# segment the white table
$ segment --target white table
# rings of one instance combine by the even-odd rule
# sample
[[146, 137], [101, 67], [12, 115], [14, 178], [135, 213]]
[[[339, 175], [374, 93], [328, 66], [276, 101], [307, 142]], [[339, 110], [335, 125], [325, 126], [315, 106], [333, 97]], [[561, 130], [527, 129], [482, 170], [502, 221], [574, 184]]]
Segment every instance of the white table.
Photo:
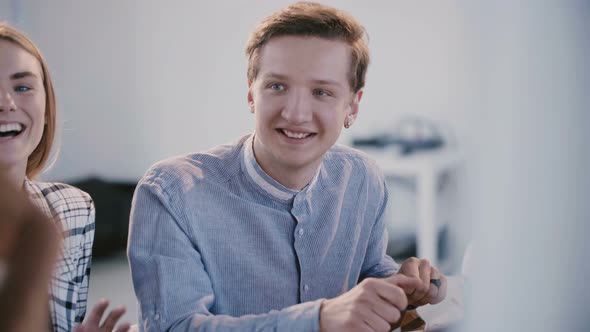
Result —
[[445, 148], [437, 150], [419, 152], [406, 156], [400, 156], [390, 149], [362, 149], [374, 158], [386, 177], [412, 177], [416, 179], [417, 195], [417, 257], [428, 259], [433, 265], [437, 265], [438, 249], [438, 242], [436, 217], [437, 183], [439, 175], [458, 167], [463, 159], [461, 155], [456, 149]]

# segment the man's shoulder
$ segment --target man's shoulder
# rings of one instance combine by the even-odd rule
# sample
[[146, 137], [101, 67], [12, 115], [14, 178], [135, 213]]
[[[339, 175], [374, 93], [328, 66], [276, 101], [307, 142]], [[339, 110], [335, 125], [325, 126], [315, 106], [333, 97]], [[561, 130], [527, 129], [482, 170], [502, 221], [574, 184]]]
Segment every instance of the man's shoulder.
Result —
[[364, 152], [342, 144], [336, 144], [331, 148], [329, 149], [324, 160], [326, 164], [332, 165], [336, 167], [352, 167], [359, 172], [366, 174], [370, 174], [374, 176], [381, 177], [382, 173], [380, 169], [377, 165], [374, 159]]
[[325, 170], [324, 174], [324, 178], [329, 185], [345, 182], [348, 189], [359, 190], [364, 190], [368, 188], [368, 192], [372, 195], [377, 195], [382, 198], [386, 195], [385, 180], [383, 173], [374, 160], [368, 154], [348, 146], [336, 144], [329, 150], [324, 159], [323, 166]]
[[146, 173], [139, 184], [146, 183], [156, 184], [162, 187], [173, 187], [184, 184], [195, 184], [205, 182], [222, 183], [229, 180], [240, 172], [241, 166], [240, 158], [243, 145], [248, 136], [245, 136], [234, 142], [217, 146], [208, 150], [181, 155], [174, 156], [160, 161], [154, 164]]

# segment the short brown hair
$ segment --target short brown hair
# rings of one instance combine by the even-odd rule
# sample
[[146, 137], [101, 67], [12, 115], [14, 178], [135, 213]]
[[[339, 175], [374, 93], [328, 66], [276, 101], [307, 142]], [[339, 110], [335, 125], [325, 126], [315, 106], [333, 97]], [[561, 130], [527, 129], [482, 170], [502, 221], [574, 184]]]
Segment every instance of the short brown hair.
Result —
[[44, 128], [42, 137], [38, 145], [28, 158], [26, 172], [27, 177], [32, 178], [39, 174], [49, 159], [56, 132], [56, 100], [52, 82], [47, 65], [41, 53], [34, 43], [23, 33], [4, 22], [0, 22], [0, 39], [9, 41], [19, 46], [32, 55], [39, 61], [42, 70], [43, 80], [43, 84], [45, 91], [46, 98], [45, 109], [45, 116], [46, 124]]
[[304, 2], [298, 2], [283, 9], [263, 19], [250, 36], [246, 48], [246, 55], [248, 59], [248, 67], [247, 74], [248, 82], [253, 82], [257, 76], [259, 69], [260, 53], [262, 48], [272, 37], [289, 35], [295, 36], [318, 37], [333, 40], [340, 40], [346, 42], [351, 48], [351, 64], [349, 79], [351, 89], [355, 92], [364, 87], [366, 73], [369, 62], [368, 39], [366, 31], [357, 20], [347, 13], [335, 8], [316, 3]]

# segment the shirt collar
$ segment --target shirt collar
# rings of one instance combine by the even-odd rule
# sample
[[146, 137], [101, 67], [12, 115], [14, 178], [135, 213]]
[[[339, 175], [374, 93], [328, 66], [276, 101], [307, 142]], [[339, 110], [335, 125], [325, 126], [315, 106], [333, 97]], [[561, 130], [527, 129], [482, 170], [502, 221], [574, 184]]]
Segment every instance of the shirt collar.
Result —
[[284, 186], [265, 173], [256, 160], [253, 149], [253, 144], [255, 133], [254, 133], [245, 141], [243, 159], [246, 171], [255, 184], [261, 188], [265, 192], [277, 199], [283, 201], [290, 201], [297, 195], [300, 193], [307, 192], [317, 181], [319, 170], [316, 173], [308, 185], [300, 191], [290, 189]]
[[52, 217], [51, 213], [51, 209], [50, 209], [46, 199], [40, 187], [35, 184], [35, 182], [30, 180], [26, 177], [24, 187], [30, 198], [32, 203], [43, 212], [46, 216]]
[[299, 192], [288, 188], [279, 183], [267, 174], [264, 171], [257, 162], [254, 155], [253, 146], [253, 139], [256, 134], [252, 134], [244, 143], [244, 162], [246, 171], [256, 185], [260, 187], [265, 192], [282, 201], [289, 201]]

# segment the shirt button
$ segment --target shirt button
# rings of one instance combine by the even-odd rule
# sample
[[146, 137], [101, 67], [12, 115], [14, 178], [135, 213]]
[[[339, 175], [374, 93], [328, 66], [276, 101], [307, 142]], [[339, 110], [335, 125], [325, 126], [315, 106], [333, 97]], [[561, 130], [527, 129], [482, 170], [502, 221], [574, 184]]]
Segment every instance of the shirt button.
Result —
[[160, 316], [159, 314], [155, 314], [154, 316], [154, 320], [157, 320], [155, 321], [159, 320]]
[[306, 293], [309, 289], [309, 287], [306, 283], [303, 287], [303, 289]]
[[299, 236], [302, 236], [304, 233], [304, 231], [301, 227], [298, 231]]

